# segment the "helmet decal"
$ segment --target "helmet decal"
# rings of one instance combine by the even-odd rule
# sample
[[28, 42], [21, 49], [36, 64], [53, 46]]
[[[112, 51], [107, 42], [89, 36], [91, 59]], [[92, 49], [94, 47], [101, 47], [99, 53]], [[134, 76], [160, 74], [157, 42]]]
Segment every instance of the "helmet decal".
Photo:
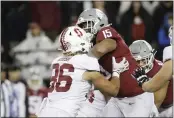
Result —
[[85, 31], [81, 28], [77, 26], [71, 26], [63, 30], [59, 38], [59, 41], [63, 50], [63, 53], [66, 54], [75, 54], [76, 52], [83, 53], [87, 53], [91, 47], [91, 42], [89, 42], [88, 37]]
[[68, 48], [65, 42], [65, 35], [68, 30], [68, 28], [67, 28], [63, 30], [60, 37], [60, 41], [63, 49], [65, 52]]
[[79, 37], [83, 36], [83, 33], [78, 29], [80, 28], [74, 28], [74, 30], [77, 34]]

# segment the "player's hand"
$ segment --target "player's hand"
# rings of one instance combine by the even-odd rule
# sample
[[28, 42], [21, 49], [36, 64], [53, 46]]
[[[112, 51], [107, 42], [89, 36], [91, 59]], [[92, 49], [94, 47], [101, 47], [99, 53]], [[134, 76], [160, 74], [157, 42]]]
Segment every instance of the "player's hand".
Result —
[[132, 75], [137, 81], [139, 86], [142, 87], [142, 84], [147, 81], [149, 80], [149, 79], [146, 74], [145, 71], [145, 69], [141, 68], [137, 68], [139, 69], [136, 69]]
[[117, 76], [118, 78], [120, 74], [125, 71], [129, 69], [129, 63], [126, 59], [125, 56], [122, 61], [118, 63], [116, 62], [115, 57], [112, 57], [112, 68], [113, 66], [112, 72], [113, 72], [112, 76]]

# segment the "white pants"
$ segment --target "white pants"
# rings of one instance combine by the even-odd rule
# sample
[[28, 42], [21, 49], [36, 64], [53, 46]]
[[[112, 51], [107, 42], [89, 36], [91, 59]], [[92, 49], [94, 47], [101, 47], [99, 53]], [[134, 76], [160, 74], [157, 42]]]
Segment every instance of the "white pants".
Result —
[[101, 113], [106, 104], [106, 101], [102, 93], [98, 90], [94, 90], [93, 92], [94, 96], [92, 97], [93, 99], [92, 103], [88, 100], [91, 99], [91, 94], [89, 94], [89, 98], [83, 103], [80, 105], [80, 110], [79, 108], [78, 115], [75, 117], [100, 117], [101, 115]]
[[161, 117], [173, 117], [173, 106], [170, 107], [165, 109], [162, 109], [159, 115]]
[[38, 116], [39, 117], [71, 117], [68, 113], [62, 110], [56, 108], [46, 107], [45, 108], [44, 107]]
[[86, 102], [82, 104], [80, 110], [79, 108], [78, 115], [75, 117], [100, 117], [101, 115], [102, 110], [104, 107], [104, 106], [101, 108], [97, 108], [91, 103], [87, 101], [84, 101]]
[[151, 114], [153, 109], [151, 108], [153, 108], [155, 104], [154, 103], [154, 97], [153, 93], [148, 93], [146, 92], [142, 94], [134, 97], [120, 98], [111, 98], [105, 107], [104, 106], [103, 113], [102, 117], [150, 117]]
[[70, 114], [65, 111], [62, 110], [57, 108], [52, 107], [48, 105], [49, 103], [47, 98], [44, 98], [44, 99], [37, 113], [36, 114], [37, 117], [72, 117]]

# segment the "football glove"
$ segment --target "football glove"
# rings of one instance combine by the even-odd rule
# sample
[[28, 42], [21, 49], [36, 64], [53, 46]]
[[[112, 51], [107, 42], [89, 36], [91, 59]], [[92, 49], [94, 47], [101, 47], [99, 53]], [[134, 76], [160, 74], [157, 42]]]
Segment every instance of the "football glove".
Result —
[[145, 72], [145, 69], [140, 67], [141, 68], [136, 69], [132, 75], [137, 81], [139, 86], [142, 87], [142, 84], [147, 81], [149, 81], [149, 78], [147, 76]]
[[125, 58], [125, 56], [122, 61], [118, 63], [116, 62], [115, 57], [112, 57], [112, 69], [113, 67], [112, 71], [112, 73], [113, 71], [112, 76], [117, 76], [119, 79], [120, 74], [125, 71], [129, 69], [129, 63]]

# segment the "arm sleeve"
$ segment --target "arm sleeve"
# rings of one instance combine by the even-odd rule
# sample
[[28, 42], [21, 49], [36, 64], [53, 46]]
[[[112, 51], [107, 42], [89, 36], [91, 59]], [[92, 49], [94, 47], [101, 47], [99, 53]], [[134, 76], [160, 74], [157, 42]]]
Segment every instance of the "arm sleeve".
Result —
[[169, 47], [165, 47], [163, 51], [163, 62], [168, 61], [166, 60], [171, 60], [172, 58], [172, 46], [167, 46]]
[[88, 71], [100, 71], [100, 67], [97, 59], [96, 58], [85, 55], [78, 55], [80, 56], [76, 56], [72, 61], [74, 62], [73, 65], [77, 68], [82, 69]]

